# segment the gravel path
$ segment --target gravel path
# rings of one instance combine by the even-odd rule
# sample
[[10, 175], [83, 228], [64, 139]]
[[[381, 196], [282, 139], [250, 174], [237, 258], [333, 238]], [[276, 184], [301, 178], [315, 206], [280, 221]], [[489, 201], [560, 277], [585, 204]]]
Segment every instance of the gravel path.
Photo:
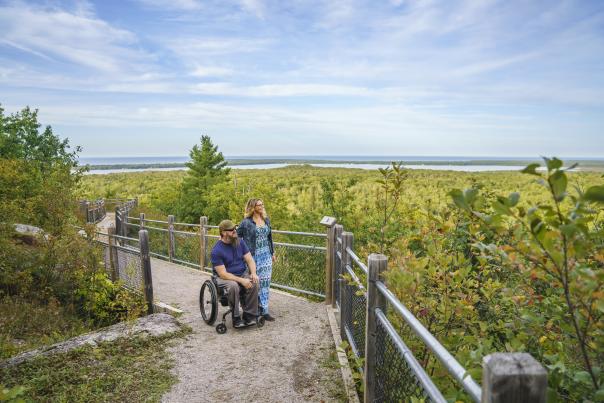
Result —
[[[222, 401], [271, 402], [346, 401], [346, 396], [325, 306], [275, 290], [271, 290], [271, 314], [277, 318], [275, 322], [267, 322], [263, 328], [250, 327], [240, 330], [232, 328], [231, 320], [227, 320], [227, 334], [217, 335], [214, 326], [205, 325], [201, 317], [198, 303], [200, 286], [210, 276], [200, 271], [157, 259], [152, 259], [153, 286], [155, 299], [181, 309], [184, 313], [180, 320], [190, 326], [194, 332], [169, 349], [175, 360], [174, 372], [180, 381], [163, 397], [162, 402], [211, 402]], [[114, 222], [114, 214], [107, 212], [107, 217], [97, 225], [104, 233], [108, 226]], [[220, 306], [219, 319], [227, 308]]]
[[[276, 318], [276, 322], [268, 323], [262, 328], [252, 327], [240, 330], [233, 329], [229, 319], [227, 323], [228, 331], [222, 335], [217, 334], [214, 328], [205, 324], [201, 318], [198, 305], [198, 295], [201, 285], [209, 276], [198, 271], [152, 258], [154, 296], [161, 301], [176, 306], [185, 312], [181, 320], [193, 328], [193, 333], [170, 349], [176, 362], [174, 371], [180, 382], [161, 400], [165, 402], [253, 401], [271, 402], [338, 401], [345, 397], [341, 374], [333, 353], [335, 349], [324, 305], [271, 290], [271, 312]], [[226, 308], [220, 306], [220, 312], [224, 313]]]

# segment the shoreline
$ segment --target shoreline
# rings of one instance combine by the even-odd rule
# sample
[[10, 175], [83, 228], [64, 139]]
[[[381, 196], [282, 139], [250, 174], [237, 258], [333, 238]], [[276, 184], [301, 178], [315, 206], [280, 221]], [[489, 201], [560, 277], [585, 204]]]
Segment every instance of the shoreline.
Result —
[[[369, 160], [365, 161], [355, 160], [306, 159], [287, 159], [283, 158], [273, 159], [227, 159], [228, 167], [234, 168], [246, 166], [287, 165], [334, 165], [334, 168], [344, 165], [362, 166], [375, 165], [383, 166], [390, 165], [391, 161], [383, 160]], [[508, 167], [512, 170], [519, 166], [523, 167], [531, 163], [542, 162], [535, 159], [501, 160], [493, 160], [477, 159], [460, 161], [456, 160], [417, 160], [409, 161], [401, 160], [403, 165], [416, 167], [420, 166], [433, 167], [443, 166], [458, 167], [473, 167], [477, 166], [492, 167]], [[173, 163], [136, 163], [114, 164], [87, 164], [78, 166], [81, 168], [86, 167], [90, 170], [99, 171], [112, 170], [129, 171], [158, 169], [163, 170], [169, 170], [186, 169], [186, 163], [181, 162]], [[597, 171], [604, 170], [604, 160], [588, 159], [584, 160], [568, 160], [564, 162], [568, 165], [579, 163], [579, 170], [593, 170]]]

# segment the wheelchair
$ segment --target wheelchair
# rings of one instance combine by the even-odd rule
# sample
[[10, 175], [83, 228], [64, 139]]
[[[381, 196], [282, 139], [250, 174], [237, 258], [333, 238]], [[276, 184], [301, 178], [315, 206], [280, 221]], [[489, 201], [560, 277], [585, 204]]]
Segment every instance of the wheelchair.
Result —
[[[222, 334], [227, 333], [226, 320], [227, 315], [231, 314], [233, 310], [233, 307], [229, 306], [228, 298], [225, 285], [219, 285], [217, 281], [217, 275], [214, 274], [211, 279], [205, 281], [201, 286], [199, 298], [200, 309], [201, 315], [205, 323], [211, 326], [215, 323], [218, 313], [218, 302], [223, 306], [228, 306], [229, 308], [222, 316], [222, 320], [215, 328], [217, 333]], [[260, 327], [264, 326], [265, 322], [264, 316], [258, 316], [256, 322], [256, 326]], [[241, 287], [240, 294], [240, 299], [244, 299], [245, 289]]]

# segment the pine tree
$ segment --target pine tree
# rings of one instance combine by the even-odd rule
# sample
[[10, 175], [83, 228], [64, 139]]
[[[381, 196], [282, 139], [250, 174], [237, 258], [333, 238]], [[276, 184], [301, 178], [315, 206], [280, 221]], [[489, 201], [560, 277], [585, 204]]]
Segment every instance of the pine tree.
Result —
[[[195, 222], [203, 215], [209, 215], [207, 210], [209, 197], [215, 185], [222, 183], [228, 180], [230, 169], [226, 167], [227, 164], [222, 153], [218, 151], [218, 147], [213, 145], [210, 137], [203, 135], [200, 144], [196, 144], [191, 150], [189, 155], [192, 160], [185, 164], [189, 169], [182, 185], [181, 190], [179, 206], [179, 217], [190, 222]], [[209, 217], [210, 222], [214, 222], [222, 217]]]

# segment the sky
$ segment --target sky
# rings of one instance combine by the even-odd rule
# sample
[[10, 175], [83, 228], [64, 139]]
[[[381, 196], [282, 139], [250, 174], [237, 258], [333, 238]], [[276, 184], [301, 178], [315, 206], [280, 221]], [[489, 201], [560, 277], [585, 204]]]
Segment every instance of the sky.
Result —
[[0, 104], [7, 115], [28, 106], [39, 109], [39, 122], [51, 126], [56, 134], [83, 148], [81, 156], [184, 155], [207, 134], [225, 155], [314, 155], [519, 156], [604, 157], [604, 1], [476, 0], [326, 0], [184, 0], [22, 1], [0, 0]]

